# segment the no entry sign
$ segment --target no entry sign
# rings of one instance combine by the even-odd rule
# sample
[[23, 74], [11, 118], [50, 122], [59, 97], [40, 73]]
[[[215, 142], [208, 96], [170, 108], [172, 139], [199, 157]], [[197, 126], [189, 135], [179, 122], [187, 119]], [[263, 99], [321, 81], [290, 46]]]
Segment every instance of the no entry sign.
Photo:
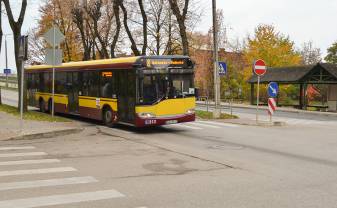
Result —
[[256, 75], [258, 76], [262, 76], [266, 73], [267, 69], [266, 65], [264, 61], [265, 60], [259, 59], [255, 61], [253, 66], [253, 70]]

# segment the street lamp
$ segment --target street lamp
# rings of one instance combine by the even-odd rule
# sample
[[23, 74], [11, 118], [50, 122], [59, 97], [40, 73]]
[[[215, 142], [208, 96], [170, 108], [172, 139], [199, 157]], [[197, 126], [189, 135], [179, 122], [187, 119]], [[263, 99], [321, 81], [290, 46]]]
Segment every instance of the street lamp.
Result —
[[213, 54], [214, 64], [214, 94], [215, 108], [213, 112], [213, 117], [215, 118], [219, 118], [221, 113], [220, 106], [220, 79], [218, 71], [218, 25], [217, 15], [216, 0], [212, 0], [212, 4], [213, 22], [213, 34], [214, 50]]

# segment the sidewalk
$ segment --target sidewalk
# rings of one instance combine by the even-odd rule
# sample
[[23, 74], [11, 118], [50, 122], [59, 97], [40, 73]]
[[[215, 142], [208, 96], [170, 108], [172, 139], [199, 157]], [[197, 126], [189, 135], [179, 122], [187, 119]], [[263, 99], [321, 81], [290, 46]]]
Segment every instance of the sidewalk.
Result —
[[20, 125], [20, 118], [0, 111], [0, 141], [6, 140], [17, 139], [33, 139], [51, 137], [62, 135], [70, 134], [78, 132], [82, 130], [80, 126], [73, 122], [45, 122], [28, 120], [24, 120], [23, 124], [23, 128], [21, 132]]
[[233, 124], [242, 125], [252, 126], [269, 127], [279, 127], [288, 125], [284, 122], [280, 121], [271, 122], [262, 120], [257, 123], [256, 120], [247, 118], [240, 118], [236, 119], [230, 119], [218, 120], [218, 122]]
[[[299, 109], [284, 107], [279, 107], [278, 106], [277, 111], [286, 112], [303, 114], [318, 115], [323, 115], [328, 116], [337, 117], [337, 113], [333, 112], [327, 112], [309, 111]], [[256, 106], [254, 105], [240, 104], [233, 103], [232, 106], [234, 108], [252, 109], [256, 109]], [[197, 105], [205, 105], [205, 101], [196, 101]], [[229, 103], [223, 103], [222, 101], [221, 106], [225, 107], [229, 107]], [[264, 110], [268, 110], [268, 107], [266, 106], [259, 106], [259, 108]], [[214, 102], [213, 101], [209, 101], [209, 107], [213, 107], [214, 106]]]

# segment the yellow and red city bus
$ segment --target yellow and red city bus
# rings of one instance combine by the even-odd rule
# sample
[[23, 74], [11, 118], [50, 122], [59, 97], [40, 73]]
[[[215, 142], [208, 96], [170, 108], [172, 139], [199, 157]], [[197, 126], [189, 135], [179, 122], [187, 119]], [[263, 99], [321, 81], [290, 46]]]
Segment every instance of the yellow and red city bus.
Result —
[[[128, 124], [138, 127], [152, 126], [194, 121], [195, 115], [194, 65], [190, 58], [185, 56], [142, 56], [138, 57], [130, 57], [100, 60], [64, 63], [60, 66], [56, 66], [55, 73], [55, 79], [54, 110], [58, 113], [79, 115], [79, 116], [103, 121], [106, 125], [111, 126], [116, 123]], [[29, 66], [26, 70], [27, 86], [29, 101], [29, 105], [38, 107], [41, 112], [51, 111], [52, 105], [52, 66], [44, 65]]]

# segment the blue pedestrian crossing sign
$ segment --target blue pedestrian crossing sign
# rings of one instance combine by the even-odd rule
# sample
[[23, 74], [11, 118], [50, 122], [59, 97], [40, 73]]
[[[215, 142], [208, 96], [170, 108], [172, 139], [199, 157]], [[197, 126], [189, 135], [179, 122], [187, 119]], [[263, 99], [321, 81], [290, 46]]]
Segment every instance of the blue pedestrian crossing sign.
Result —
[[4, 69], [4, 74], [8, 75], [11, 74], [11, 69]]
[[272, 98], [276, 98], [278, 94], [279, 90], [278, 84], [275, 82], [270, 82], [268, 86], [268, 91], [267, 89], [268, 93], [268, 96]]
[[224, 62], [219, 62], [219, 76], [225, 76], [227, 73], [227, 64]]

